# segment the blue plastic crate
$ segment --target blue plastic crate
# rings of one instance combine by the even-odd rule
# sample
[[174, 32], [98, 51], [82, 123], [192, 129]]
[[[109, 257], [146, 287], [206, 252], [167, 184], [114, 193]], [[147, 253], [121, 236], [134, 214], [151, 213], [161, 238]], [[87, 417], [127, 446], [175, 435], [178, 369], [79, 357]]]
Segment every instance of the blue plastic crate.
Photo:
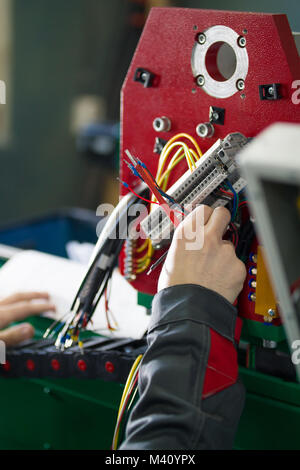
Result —
[[67, 257], [66, 248], [67, 241], [74, 240], [81, 242], [97, 243], [96, 228], [100, 218], [96, 216], [94, 212], [84, 209], [73, 208], [60, 211], [40, 217], [18, 223], [8, 225], [0, 228], [0, 243], [10, 246], [17, 247], [23, 249], [31, 249], [63, 257]]

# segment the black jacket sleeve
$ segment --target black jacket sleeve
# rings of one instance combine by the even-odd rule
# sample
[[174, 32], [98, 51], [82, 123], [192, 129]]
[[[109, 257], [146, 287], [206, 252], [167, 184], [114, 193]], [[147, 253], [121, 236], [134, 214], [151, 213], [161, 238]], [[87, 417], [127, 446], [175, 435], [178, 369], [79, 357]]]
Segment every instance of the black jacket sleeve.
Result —
[[205, 375], [210, 349], [210, 328], [233, 343], [236, 318], [236, 310], [225, 298], [210, 290], [197, 285], [179, 285], [162, 290], [153, 299], [152, 314], [148, 331], [148, 348], [142, 360], [139, 375], [139, 398], [128, 421], [125, 440], [119, 450], [149, 449], [154, 450], [163, 450], [228, 449], [232, 448], [234, 438], [244, 403], [244, 387], [237, 382], [203, 400], [202, 393]]

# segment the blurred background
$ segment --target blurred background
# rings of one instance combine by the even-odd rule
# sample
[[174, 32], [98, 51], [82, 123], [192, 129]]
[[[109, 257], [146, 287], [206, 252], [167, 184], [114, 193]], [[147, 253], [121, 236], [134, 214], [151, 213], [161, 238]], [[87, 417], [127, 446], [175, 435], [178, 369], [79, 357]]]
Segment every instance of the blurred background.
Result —
[[300, 9], [298, 0], [283, 2], [276, 0], [247, 0], [242, 2], [235, 0], [152, 0], [0, 0], [0, 79], [5, 81], [7, 86], [6, 105], [0, 105], [0, 176], [1, 226], [14, 221], [24, 220], [66, 207], [84, 207], [94, 211], [101, 202], [117, 203], [118, 197], [118, 184], [115, 178], [118, 172], [119, 98], [121, 86], [150, 8], [154, 6], [172, 6], [286, 13], [293, 31], [300, 31]]

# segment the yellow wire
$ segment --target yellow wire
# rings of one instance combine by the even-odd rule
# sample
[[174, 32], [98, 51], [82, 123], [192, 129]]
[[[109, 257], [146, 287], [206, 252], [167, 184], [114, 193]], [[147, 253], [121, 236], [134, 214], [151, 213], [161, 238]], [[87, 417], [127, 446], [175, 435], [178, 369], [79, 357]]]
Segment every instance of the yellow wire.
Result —
[[158, 167], [157, 176], [158, 180], [160, 176], [167, 159], [171, 151], [174, 147], [179, 146], [184, 149], [186, 157], [190, 170], [192, 170], [192, 161], [191, 156], [189, 152], [188, 146], [183, 142], [180, 141], [174, 142], [171, 145], [165, 144], [169, 146], [168, 147], [165, 151], [165, 146], [161, 154]]
[[[173, 143], [174, 142], [178, 139], [183, 137], [191, 141], [195, 147], [200, 158], [202, 156], [202, 152], [196, 141], [193, 137], [188, 134], [184, 133], [179, 133], [171, 138], [164, 147], [161, 153], [160, 157], [160, 161], [164, 160], [163, 161], [162, 163], [164, 164], [165, 160], [164, 161], [165, 154]], [[159, 168], [160, 170], [160, 165]]]
[[[158, 182], [159, 186], [161, 186], [163, 191], [165, 191], [166, 190], [170, 174], [173, 169], [174, 168], [185, 158], [185, 154], [183, 153], [181, 153], [181, 155], [172, 163], [172, 159], [169, 164], [167, 168], [160, 178]], [[177, 158], [177, 154], [180, 154], [181, 148], [180, 150], [179, 148], [179, 152], [175, 152], [177, 153], [173, 156]]]
[[137, 275], [138, 274], [145, 271], [149, 265], [151, 261], [154, 250], [153, 249], [151, 241], [149, 239], [148, 246], [147, 256], [143, 265], [136, 270]]
[[147, 247], [148, 243], [148, 239], [146, 239], [144, 243], [138, 248], [136, 250], [137, 253], [143, 252]]
[[200, 159], [201, 157], [191, 148], [189, 148], [189, 150], [193, 156], [195, 160], [196, 161]]
[[131, 369], [126, 382], [121, 399], [118, 414], [118, 419], [120, 415], [120, 411], [127, 395], [128, 390], [133, 377], [136, 370], [143, 356], [140, 354], [136, 359]]
[[202, 152], [197, 142], [193, 137], [186, 133], [179, 133], [171, 138], [164, 147], [162, 153], [166, 150], [169, 145], [173, 143], [176, 139], [183, 138], [181, 137], [186, 138], [192, 142], [196, 149], [199, 156], [200, 157], [202, 156]]

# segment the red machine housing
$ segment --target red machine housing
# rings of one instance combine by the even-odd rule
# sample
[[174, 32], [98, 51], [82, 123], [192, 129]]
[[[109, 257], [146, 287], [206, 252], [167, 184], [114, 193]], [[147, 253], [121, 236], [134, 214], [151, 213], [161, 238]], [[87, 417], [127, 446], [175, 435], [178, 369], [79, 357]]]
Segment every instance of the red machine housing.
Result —
[[[121, 99], [121, 150], [120, 171], [121, 179], [133, 187], [138, 183], [137, 178], [132, 174], [123, 160], [124, 153], [126, 149], [146, 163], [151, 172], [155, 174], [159, 156], [153, 152], [155, 138], [160, 137], [166, 141], [179, 132], [187, 132], [195, 138], [204, 152], [217, 140], [232, 132], [240, 132], [247, 137], [253, 137], [270, 124], [277, 121], [300, 122], [300, 107], [292, 103], [292, 96], [295, 90], [292, 86], [294, 81], [300, 78], [300, 60], [294, 39], [286, 15], [173, 8], [152, 8], [123, 85]], [[249, 61], [249, 66], [243, 89], [226, 98], [218, 98], [208, 95], [197, 83], [191, 67], [191, 55], [198, 34], [216, 25], [224, 25], [235, 31], [238, 35], [246, 38], [246, 45]], [[209, 110], [211, 106], [225, 109], [224, 124], [216, 124], [213, 138], [199, 138], [196, 133], [196, 125], [209, 121]], [[160, 269], [156, 269], [149, 277], [145, 272], [137, 276], [131, 283], [138, 291], [151, 294], [155, 294]], [[261, 99], [258, 85], [279, 83], [280, 99], [274, 100]], [[155, 118], [166, 115], [172, 122], [170, 132], [156, 132], [152, 124]], [[145, 69], [153, 74], [152, 86], [146, 87], [134, 78], [138, 68]], [[171, 184], [186, 170], [186, 166], [179, 164], [172, 174]], [[243, 292], [243, 308], [247, 310], [247, 292]], [[120, 257], [120, 269], [123, 270], [124, 252]], [[120, 194], [124, 195], [127, 190], [121, 185]], [[158, 251], [154, 256], [155, 261], [162, 253]], [[249, 289], [246, 282], [244, 290]]]

